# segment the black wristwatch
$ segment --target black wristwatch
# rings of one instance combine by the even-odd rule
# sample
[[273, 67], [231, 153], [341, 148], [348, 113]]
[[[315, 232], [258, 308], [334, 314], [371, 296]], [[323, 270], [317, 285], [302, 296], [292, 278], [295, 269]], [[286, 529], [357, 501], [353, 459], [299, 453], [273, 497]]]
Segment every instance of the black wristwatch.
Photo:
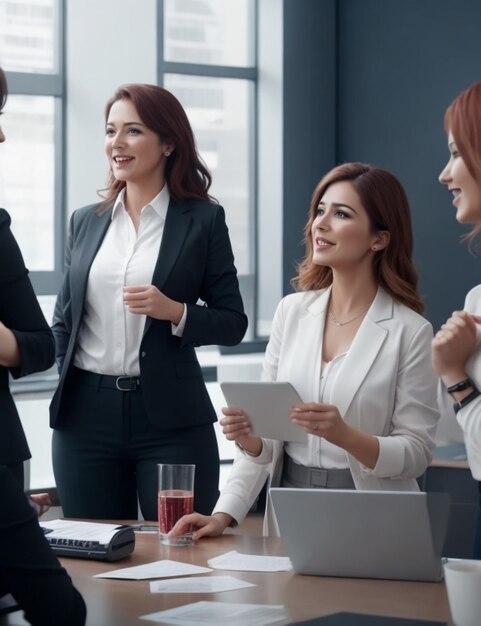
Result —
[[481, 393], [473, 383], [473, 391], [461, 400], [455, 402], [453, 406], [455, 414], [456, 413], [463, 408], [473, 400], [481, 395]]
[[457, 383], [447, 387], [447, 392], [450, 394], [454, 392], [463, 391], [471, 387], [475, 390], [476, 387], [472, 380], [468, 377], [468, 378], [462, 380]]

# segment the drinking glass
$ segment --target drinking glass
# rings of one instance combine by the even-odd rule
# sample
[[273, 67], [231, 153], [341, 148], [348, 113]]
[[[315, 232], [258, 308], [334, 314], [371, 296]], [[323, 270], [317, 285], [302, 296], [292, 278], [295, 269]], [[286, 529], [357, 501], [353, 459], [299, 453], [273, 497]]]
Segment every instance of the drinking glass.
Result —
[[159, 485], [158, 496], [158, 515], [160, 540], [162, 544], [173, 546], [183, 546], [192, 544], [192, 530], [174, 538], [169, 538], [168, 533], [182, 516], [193, 513], [195, 464], [158, 464]]

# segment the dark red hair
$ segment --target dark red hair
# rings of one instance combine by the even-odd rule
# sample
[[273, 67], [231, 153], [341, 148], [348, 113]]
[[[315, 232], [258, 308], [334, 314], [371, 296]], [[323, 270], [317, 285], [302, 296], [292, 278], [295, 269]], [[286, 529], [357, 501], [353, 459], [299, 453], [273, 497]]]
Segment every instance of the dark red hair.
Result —
[[388, 231], [390, 235], [390, 240], [386, 248], [377, 252], [373, 260], [374, 275], [380, 285], [397, 300], [419, 313], [423, 313], [424, 305], [417, 290], [418, 276], [412, 260], [413, 242], [410, 207], [405, 191], [395, 176], [385, 170], [360, 163], [346, 163], [335, 168], [325, 175], [315, 189], [311, 201], [309, 217], [304, 233], [306, 249], [306, 255], [298, 270], [298, 275], [292, 282], [297, 289], [302, 291], [325, 288], [332, 283], [332, 271], [330, 267], [313, 264], [313, 244], [311, 230], [320, 200], [330, 185], [342, 181], [350, 182], [359, 196], [361, 203], [368, 215], [373, 232]]
[[[481, 183], [481, 82], [477, 82], [459, 94], [446, 110], [444, 121], [445, 130], [447, 134], [451, 132], [457, 148], [470, 173], [475, 180]], [[481, 222], [465, 237], [471, 241], [481, 230]]]
[[0, 68], [0, 112], [4, 107], [7, 99], [8, 91], [7, 82], [5, 74], [2, 68]]
[[[135, 107], [141, 120], [147, 127], [158, 135], [162, 142], [172, 144], [174, 149], [166, 162], [165, 175], [171, 197], [180, 200], [190, 199], [205, 200], [214, 200], [208, 193], [212, 180], [211, 175], [207, 168], [198, 155], [193, 132], [186, 114], [182, 106], [175, 96], [167, 90], [158, 86], [146, 84], [127, 84], [119, 87], [115, 93], [106, 104], [105, 113], [106, 122], [112, 106], [118, 100], [127, 99], [131, 101]], [[104, 204], [111, 203], [125, 185], [124, 181], [117, 180], [110, 171], [106, 191]]]

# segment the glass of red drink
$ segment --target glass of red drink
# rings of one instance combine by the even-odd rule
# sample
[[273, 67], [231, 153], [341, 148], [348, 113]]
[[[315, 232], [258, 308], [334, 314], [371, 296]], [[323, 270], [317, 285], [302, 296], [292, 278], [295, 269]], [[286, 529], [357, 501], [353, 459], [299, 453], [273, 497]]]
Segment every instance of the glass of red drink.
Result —
[[192, 545], [192, 531], [173, 538], [169, 538], [168, 534], [178, 520], [183, 516], [193, 512], [194, 486], [195, 465], [185, 464], [158, 464], [159, 483], [158, 500], [158, 509], [159, 531], [161, 543], [173, 546]]

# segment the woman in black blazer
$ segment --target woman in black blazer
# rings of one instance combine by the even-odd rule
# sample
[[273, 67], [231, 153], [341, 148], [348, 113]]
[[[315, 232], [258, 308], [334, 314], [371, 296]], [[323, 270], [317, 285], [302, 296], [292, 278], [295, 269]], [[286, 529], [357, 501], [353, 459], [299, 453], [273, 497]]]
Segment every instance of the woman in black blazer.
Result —
[[[0, 209], [0, 464], [7, 465], [23, 486], [23, 462], [31, 456], [15, 405], [9, 389], [9, 371], [15, 379], [48, 368], [54, 363], [54, 342], [52, 334], [41, 310], [29, 279], [20, 250], [10, 230], [10, 217], [4, 209]], [[0, 67], [0, 112], [4, 107], [7, 95], [7, 86], [4, 72]], [[0, 143], [6, 140], [0, 127]]]
[[14, 597], [20, 608], [25, 611], [25, 617], [30, 624], [40, 626], [84, 626], [86, 617], [85, 603], [66, 572], [50, 548], [38, 523], [36, 514], [16, 481], [7, 467], [0, 465], [0, 492], [2, 496], [2, 504], [0, 511], [0, 596], [9, 593]]
[[213, 425], [216, 419], [194, 348], [206, 344], [234, 345], [242, 340], [247, 326], [223, 209], [208, 194], [212, 178], [197, 154], [192, 130], [182, 106], [172, 94], [158, 86], [133, 84], [120, 87], [107, 104], [105, 148], [110, 167], [110, 176], [104, 202], [78, 209], [71, 218], [66, 256], [66, 273], [55, 309], [53, 329], [61, 380], [51, 406], [54, 469], [63, 511], [69, 517], [137, 519], [137, 497], [145, 519], [157, 519], [157, 463], [195, 463], [195, 507], [210, 513], [218, 494], [219, 457]]

